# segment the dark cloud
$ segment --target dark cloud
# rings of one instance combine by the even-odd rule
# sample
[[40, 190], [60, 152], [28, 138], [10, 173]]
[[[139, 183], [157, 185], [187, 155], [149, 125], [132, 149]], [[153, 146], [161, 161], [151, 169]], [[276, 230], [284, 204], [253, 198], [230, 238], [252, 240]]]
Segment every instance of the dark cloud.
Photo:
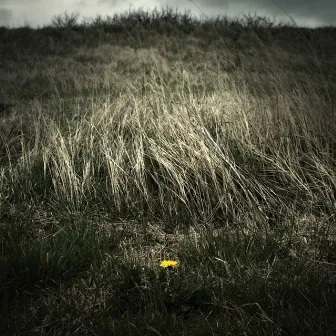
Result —
[[194, 0], [165, 0], [165, 5], [169, 5], [175, 8], [183, 8], [185, 5], [195, 13], [200, 10], [204, 11], [205, 13], [229, 15], [227, 16], [254, 13], [265, 13], [272, 17], [287, 17], [287, 21], [291, 19], [287, 16], [290, 15], [294, 19], [302, 19], [299, 21], [305, 21], [303, 20], [322, 22], [326, 24], [336, 25], [336, 0]]
[[13, 17], [13, 11], [5, 8], [0, 8], [0, 26], [8, 26], [10, 23]]
[[[256, 7], [267, 10], [270, 14], [275, 16], [280, 15], [289, 15], [294, 17], [292, 18], [309, 18], [324, 22], [335, 23], [336, 5], [336, 0], [279, 0], [275, 1], [269, 0], [253, 0], [252, 3], [254, 3]], [[244, 0], [239, 0], [236, 2], [240, 2], [245, 5], [248, 5], [252, 1]], [[219, 2], [219, 0], [209, 0], [215, 2]]]
[[238, 2], [241, 2], [243, 6], [250, 4], [251, 2], [259, 9], [263, 9], [267, 11], [269, 15], [276, 16], [291, 16], [295, 20], [296, 18], [305, 19], [310, 19], [323, 22], [327, 24], [336, 24], [336, 0], [279, 0], [275, 1], [271, 0], [255, 0], [251, 1], [247, 0], [238, 0]]

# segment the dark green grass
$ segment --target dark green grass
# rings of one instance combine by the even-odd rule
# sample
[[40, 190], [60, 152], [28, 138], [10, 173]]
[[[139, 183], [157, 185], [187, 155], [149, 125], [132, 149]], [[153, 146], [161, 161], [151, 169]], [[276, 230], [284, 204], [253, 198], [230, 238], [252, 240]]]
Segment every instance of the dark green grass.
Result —
[[[177, 333], [185, 335], [242, 335], [332, 335], [336, 330], [334, 301], [336, 302], [335, 280], [331, 282], [330, 273], [310, 261], [306, 244], [281, 236], [278, 231], [269, 232], [265, 235], [260, 232], [245, 234], [240, 230], [232, 230], [215, 235], [208, 231], [198, 241], [188, 240], [175, 251], [180, 261], [179, 267], [174, 269], [150, 268], [136, 261], [124, 261], [119, 243], [123, 237], [122, 233], [109, 236], [100, 234], [82, 221], [75, 227], [69, 224], [55, 236], [40, 242], [29, 240], [16, 241], [3, 235], [2, 247], [6, 260], [2, 262], [1, 287], [2, 307], [2, 332], [15, 329], [20, 336], [36, 333], [57, 335], [86, 334], [173, 335]], [[45, 257], [49, 254], [48, 263]]]

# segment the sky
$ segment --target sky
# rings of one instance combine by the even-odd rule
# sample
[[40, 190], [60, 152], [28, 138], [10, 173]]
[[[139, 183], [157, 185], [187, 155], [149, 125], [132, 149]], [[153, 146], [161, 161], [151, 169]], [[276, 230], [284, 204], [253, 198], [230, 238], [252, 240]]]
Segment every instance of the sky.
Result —
[[159, 10], [168, 6], [175, 10], [176, 8], [183, 13], [187, 9], [192, 14], [196, 16], [206, 15], [208, 17], [220, 15], [225, 15], [229, 17], [240, 17], [244, 14], [266, 16], [275, 22], [286, 22], [290, 21], [289, 14], [298, 26], [315, 27], [330, 25], [336, 26], [336, 0], [0, 0], [0, 26], [11, 27], [19, 27], [27, 24], [35, 28], [39, 26], [49, 25], [55, 15], [60, 15], [66, 13], [76, 13], [80, 15], [80, 18], [94, 18], [99, 14], [104, 17], [107, 15], [113, 16], [113, 14], [135, 9], [140, 8], [151, 11], [155, 8]]

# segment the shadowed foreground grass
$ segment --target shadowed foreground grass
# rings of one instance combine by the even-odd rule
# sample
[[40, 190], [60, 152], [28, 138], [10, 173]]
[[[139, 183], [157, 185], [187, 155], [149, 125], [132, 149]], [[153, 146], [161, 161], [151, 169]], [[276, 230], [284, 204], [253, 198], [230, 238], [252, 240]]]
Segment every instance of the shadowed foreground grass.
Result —
[[[332, 335], [336, 334], [335, 201], [335, 119], [336, 65], [331, 50], [336, 51], [335, 28], [305, 29], [271, 24], [267, 19], [246, 17], [244, 21], [230, 21], [225, 18], [203, 22], [167, 9], [161, 13], [134, 12], [108, 19], [97, 18], [92, 24], [78, 23], [74, 15], [54, 18], [54, 27], [9, 29], [1, 28], [0, 69], [4, 84], [0, 92], [0, 335]], [[161, 262], [168, 259], [178, 261], [177, 267], [160, 267]]]

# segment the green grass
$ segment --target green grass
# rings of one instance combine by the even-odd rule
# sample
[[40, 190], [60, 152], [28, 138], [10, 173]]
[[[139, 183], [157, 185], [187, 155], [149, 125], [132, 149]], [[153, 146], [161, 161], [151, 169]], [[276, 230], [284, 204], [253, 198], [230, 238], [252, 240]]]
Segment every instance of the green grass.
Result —
[[[304, 29], [289, 25], [277, 25], [266, 19], [254, 17], [231, 21], [226, 18], [202, 21], [167, 9], [160, 13], [132, 12], [112, 18], [79, 23], [76, 16], [67, 14], [54, 19], [52, 26], [34, 29], [28, 27], [13, 29], [1, 28], [0, 68], [3, 84], [0, 93], [0, 335], [329, 335], [336, 334], [336, 277], [335, 214], [336, 210], [335, 123], [336, 64], [331, 50], [336, 51], [335, 28]], [[163, 269], [159, 266], [163, 259], [179, 260], [179, 267]]]

